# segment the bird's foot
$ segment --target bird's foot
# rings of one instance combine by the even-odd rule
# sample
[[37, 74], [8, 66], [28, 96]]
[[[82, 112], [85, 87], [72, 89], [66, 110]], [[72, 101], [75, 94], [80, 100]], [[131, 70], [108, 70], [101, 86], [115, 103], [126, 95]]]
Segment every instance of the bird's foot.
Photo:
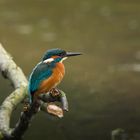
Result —
[[65, 93], [57, 88], [52, 88], [49, 93], [50, 93], [51, 96], [57, 99], [55, 100], [61, 102], [62, 106], [62, 108], [64, 111], [68, 111], [68, 103]]
[[60, 93], [60, 92], [58, 88], [53, 88], [48, 92], [54, 97], [55, 97], [61, 94]]

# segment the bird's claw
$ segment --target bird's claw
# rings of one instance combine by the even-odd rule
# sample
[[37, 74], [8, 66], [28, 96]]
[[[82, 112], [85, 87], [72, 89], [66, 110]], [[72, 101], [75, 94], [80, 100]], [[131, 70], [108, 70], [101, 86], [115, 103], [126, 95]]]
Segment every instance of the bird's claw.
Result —
[[[58, 88], [54, 88], [50, 90], [50, 94], [54, 97], [59, 97], [58, 100], [59, 101], [62, 103], [62, 108], [64, 111], [68, 111], [68, 103], [67, 98], [65, 94], [62, 90], [59, 90]], [[57, 101], [57, 100], [56, 99], [56, 101]]]
[[61, 94], [59, 89], [57, 88], [52, 88], [49, 93], [54, 97], [59, 96]]

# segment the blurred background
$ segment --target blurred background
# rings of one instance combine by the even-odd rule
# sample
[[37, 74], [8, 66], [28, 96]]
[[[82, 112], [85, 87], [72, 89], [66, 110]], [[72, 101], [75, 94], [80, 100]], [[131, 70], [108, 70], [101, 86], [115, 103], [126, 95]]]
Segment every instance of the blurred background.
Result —
[[[0, 41], [8, 52], [12, 55], [16, 63], [21, 67], [28, 78], [33, 68], [40, 60], [46, 50], [52, 48], [61, 48], [70, 51], [78, 51], [83, 53], [84, 55], [70, 59], [65, 61], [66, 71], [66, 75], [59, 88], [66, 92], [69, 103], [69, 112], [65, 114], [64, 119], [57, 119], [42, 112], [38, 113], [33, 121], [31, 126], [25, 135], [24, 140], [39, 139], [54, 140], [58, 139], [63, 140], [111, 140], [111, 131], [118, 128], [123, 128], [131, 140], [140, 140], [140, 55], [140, 0], [55, 0], [0, 0]], [[8, 94], [13, 90], [8, 81], [4, 80], [1, 75], [0, 80], [0, 104]], [[13, 127], [19, 116], [22, 107], [18, 107], [13, 115], [11, 126]]]

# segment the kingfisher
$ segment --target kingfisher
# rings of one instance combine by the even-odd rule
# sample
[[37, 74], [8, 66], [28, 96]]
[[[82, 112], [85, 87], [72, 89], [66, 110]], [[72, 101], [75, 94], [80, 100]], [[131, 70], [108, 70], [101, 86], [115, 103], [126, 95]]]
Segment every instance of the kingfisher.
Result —
[[42, 58], [41, 62], [38, 63], [32, 71], [29, 78], [29, 83], [28, 88], [30, 100], [30, 104], [34, 102], [37, 99], [38, 95], [47, 93], [48, 92], [57, 86], [62, 80], [65, 74], [65, 67], [63, 63], [63, 61], [69, 57], [74, 56], [81, 55], [81, 53], [77, 52], [67, 52], [64, 50], [60, 49], [56, 48], [58, 49], [53, 49], [46, 51]]

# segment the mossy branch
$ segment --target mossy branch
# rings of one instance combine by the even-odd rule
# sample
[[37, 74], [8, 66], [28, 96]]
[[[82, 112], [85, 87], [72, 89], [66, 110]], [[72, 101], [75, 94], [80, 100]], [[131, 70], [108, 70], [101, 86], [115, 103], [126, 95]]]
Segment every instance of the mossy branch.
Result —
[[[16, 140], [21, 139], [28, 127], [31, 122], [32, 119], [37, 112], [41, 109], [41, 110], [49, 113], [56, 116], [61, 117], [63, 116], [63, 110], [69, 111], [68, 110], [68, 106], [67, 99], [64, 92], [60, 90], [57, 89], [53, 90], [49, 93], [39, 96], [38, 103], [33, 104], [26, 110], [22, 110], [18, 121], [14, 128], [10, 128], [10, 121], [11, 115], [13, 111], [18, 105], [19, 103], [23, 102], [24, 99], [27, 98], [27, 90], [28, 82], [23, 72], [22, 71], [16, 64], [12, 59], [12, 58], [6, 51], [0, 43], [0, 68], [1, 72], [4, 77], [10, 80], [15, 90], [5, 99], [0, 108], [0, 139], [11, 140]], [[50, 103], [51, 102], [56, 102], [54, 101], [58, 101], [62, 103], [62, 109], [54, 104]]]

